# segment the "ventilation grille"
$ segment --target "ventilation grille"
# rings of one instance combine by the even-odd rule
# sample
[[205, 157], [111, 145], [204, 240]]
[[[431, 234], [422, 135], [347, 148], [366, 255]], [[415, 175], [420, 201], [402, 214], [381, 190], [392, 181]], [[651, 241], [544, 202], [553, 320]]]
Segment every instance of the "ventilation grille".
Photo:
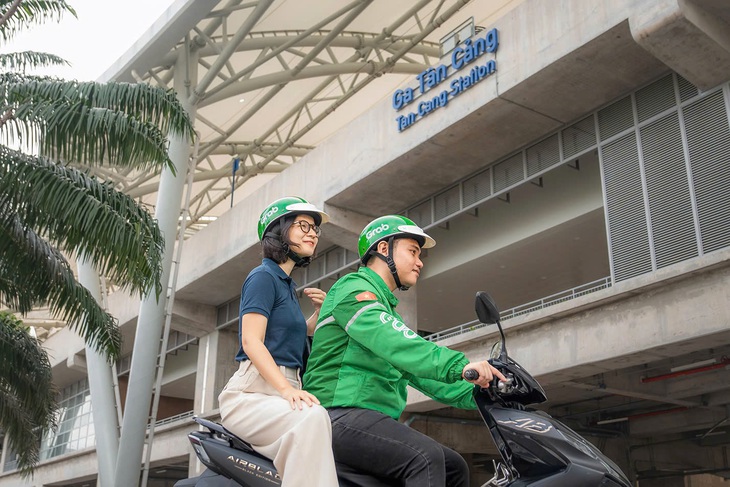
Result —
[[309, 266], [307, 266], [306, 271], [307, 279], [311, 280], [315, 280], [325, 275], [326, 262], [326, 258], [324, 259], [313, 259]]
[[412, 220], [418, 225], [422, 227], [428, 226], [432, 223], [431, 212], [431, 200], [428, 200], [423, 203], [411, 209], [407, 212], [407, 216]]
[[645, 121], [671, 108], [676, 107], [676, 100], [672, 75], [669, 75], [636, 92], [636, 98], [637, 114], [639, 122]]
[[606, 211], [609, 229], [612, 260], [615, 281], [621, 281], [651, 271], [652, 267], [638, 155], [635, 134], [631, 133], [601, 148], [607, 205]]
[[526, 153], [527, 157], [527, 175], [531, 176], [548, 168], [560, 162], [560, 152], [558, 140], [558, 133], [552, 136], [527, 149]]
[[688, 81], [681, 76], [677, 75], [678, 84], [681, 103], [691, 99], [698, 95], [698, 88]]
[[329, 273], [333, 272], [337, 269], [344, 266], [346, 264], [345, 257], [345, 249], [340, 247], [336, 247], [325, 255], [326, 259], [326, 272]]
[[445, 218], [459, 210], [461, 206], [459, 186], [456, 186], [434, 197], [434, 206], [435, 222]]
[[678, 116], [676, 112], [640, 129], [640, 133], [642, 145], [643, 159], [652, 228], [656, 266], [660, 268], [697, 256], [698, 252], [694, 220]]
[[634, 123], [632, 110], [631, 97], [628, 96], [603, 109], [598, 112], [599, 130], [601, 140], [604, 141], [632, 127]]
[[596, 145], [595, 123], [593, 115], [591, 115], [562, 131], [562, 138], [564, 157], [569, 158], [586, 150]]
[[487, 198], [492, 195], [491, 188], [491, 174], [489, 170], [486, 170], [464, 181], [463, 186], [463, 191], [464, 205], [469, 206]]
[[513, 185], [518, 183], [524, 179], [524, 175], [523, 158], [522, 153], [518, 153], [493, 167], [494, 175], [494, 186], [495, 192], [501, 191]]
[[722, 92], [719, 91], [689, 106], [684, 111], [690, 160], [700, 225], [700, 231], [704, 252], [710, 252], [730, 245], [730, 194], [727, 183], [730, 179], [730, 130]]

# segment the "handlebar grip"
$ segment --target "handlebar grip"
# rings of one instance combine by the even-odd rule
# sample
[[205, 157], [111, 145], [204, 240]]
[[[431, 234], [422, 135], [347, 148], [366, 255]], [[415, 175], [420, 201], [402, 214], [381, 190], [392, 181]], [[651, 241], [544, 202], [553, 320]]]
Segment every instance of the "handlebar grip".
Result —
[[465, 379], [470, 381], [477, 380], [479, 377], [479, 372], [474, 369], [467, 369], [464, 373], [464, 377]]

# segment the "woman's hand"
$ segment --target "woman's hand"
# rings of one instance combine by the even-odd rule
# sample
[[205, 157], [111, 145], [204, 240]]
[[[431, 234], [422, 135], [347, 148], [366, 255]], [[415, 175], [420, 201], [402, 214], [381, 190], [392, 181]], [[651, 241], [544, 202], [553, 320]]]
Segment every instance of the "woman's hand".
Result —
[[288, 401], [293, 411], [298, 408], [301, 411], [303, 408], [302, 401], [310, 407], [314, 404], [320, 404], [319, 400], [315, 396], [304, 390], [293, 388], [295, 387], [290, 387], [281, 392], [282, 397]]
[[315, 312], [319, 312], [322, 304], [326, 296], [326, 292], [318, 288], [304, 288], [303, 292], [311, 301], [314, 308]]

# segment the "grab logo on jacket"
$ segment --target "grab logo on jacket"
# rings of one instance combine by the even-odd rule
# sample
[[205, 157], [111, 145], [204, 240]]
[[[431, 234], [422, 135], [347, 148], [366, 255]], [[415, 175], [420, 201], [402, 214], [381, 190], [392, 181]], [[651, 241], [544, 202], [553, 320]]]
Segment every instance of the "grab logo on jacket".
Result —
[[417, 333], [412, 330], [404, 323], [400, 321], [393, 316], [386, 312], [382, 312], [380, 315], [380, 319], [382, 323], [386, 324], [390, 322], [393, 329], [399, 332], [403, 333], [404, 337], [408, 339], [412, 339], [418, 336]]

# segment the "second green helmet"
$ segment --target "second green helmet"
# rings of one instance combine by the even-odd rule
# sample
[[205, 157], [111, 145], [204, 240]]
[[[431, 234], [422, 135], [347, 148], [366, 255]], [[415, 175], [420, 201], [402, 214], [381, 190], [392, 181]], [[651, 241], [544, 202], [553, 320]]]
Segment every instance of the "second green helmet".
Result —
[[422, 248], [430, 248], [436, 245], [435, 240], [427, 234], [421, 228], [408, 218], [400, 215], [387, 215], [375, 219], [368, 224], [362, 231], [359, 237], [358, 244], [358, 251], [361, 262], [365, 265], [370, 255], [368, 254], [380, 241], [385, 240], [393, 236], [402, 238], [406, 237], [415, 239]]
[[260, 241], [274, 222], [289, 214], [308, 214], [314, 218], [315, 224], [319, 226], [329, 221], [329, 217], [326, 213], [302, 198], [293, 196], [279, 199], [269, 204], [261, 214], [258, 223], [258, 237]]

